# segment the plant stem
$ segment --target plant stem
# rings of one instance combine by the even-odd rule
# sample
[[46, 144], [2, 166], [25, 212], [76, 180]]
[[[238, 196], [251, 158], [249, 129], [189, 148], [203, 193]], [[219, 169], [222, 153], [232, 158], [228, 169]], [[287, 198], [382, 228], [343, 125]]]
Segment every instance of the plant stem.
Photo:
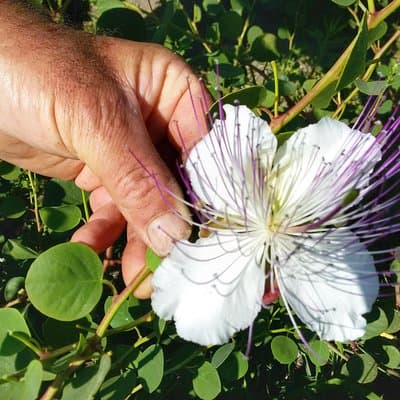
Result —
[[37, 229], [38, 232], [40, 233], [42, 229], [40, 218], [38, 210], [38, 206], [37, 187], [37, 183], [36, 174], [35, 174], [28, 170], [27, 173], [28, 178], [31, 190], [31, 197], [33, 201], [33, 210], [34, 212]]
[[[397, 30], [387, 42], [379, 50], [375, 55], [373, 60], [378, 61], [387, 50], [397, 39], [400, 35], [400, 30]], [[356, 87], [352, 91], [346, 98], [343, 102], [340, 103], [337, 109], [334, 113], [332, 117], [335, 118], [342, 114], [347, 104], [360, 90]], [[377, 64], [376, 62], [369, 66], [367, 70], [363, 76], [362, 75], [362, 80], [368, 80], [376, 68]]]
[[374, 0], [368, 0], [368, 9], [370, 13], [374, 13], [375, 11], [375, 5]]
[[[276, 133], [285, 125], [298, 115], [305, 107], [311, 103], [313, 99], [338, 78], [354, 46], [356, 39], [355, 37], [346, 49], [331, 68], [317, 84], [298, 102], [285, 113], [273, 119], [270, 124], [272, 131]], [[370, 15], [368, 19], [368, 30], [375, 28], [378, 24], [382, 22], [400, 6], [400, 0], [394, 0], [381, 10]]]
[[124, 301], [128, 298], [131, 293], [135, 291], [144, 280], [151, 274], [151, 270], [146, 267], [139, 275], [134, 278], [128, 286], [117, 296], [113, 300], [110, 306], [99, 325], [96, 331], [96, 335], [101, 339], [106, 333], [106, 331], [111, 321]]
[[81, 190], [82, 202], [84, 210], [84, 215], [85, 223], [87, 223], [89, 219], [90, 215], [88, 207], [87, 200], [85, 193], [85, 192], [82, 188]]
[[277, 117], [278, 115], [279, 95], [279, 87], [278, 72], [277, 65], [275, 60], [274, 59], [271, 63], [273, 73], [274, 81], [274, 117]]
[[70, 364], [70, 366], [65, 370], [57, 375], [53, 382], [51, 384], [40, 398], [40, 400], [52, 400], [62, 387], [66, 379], [81, 365], [85, 362], [85, 359], [79, 359], [81, 360], [77, 360]]
[[103, 279], [102, 281], [103, 285], [107, 286], [111, 291], [112, 292], [112, 296], [114, 296], [114, 297], [118, 295], [117, 289], [115, 287], [112, 283], [113, 282], [108, 281], [107, 279]]
[[117, 328], [109, 329], [106, 331], [104, 336], [108, 336], [114, 334], [127, 331], [132, 329], [144, 323], [153, 321], [154, 315], [153, 311], [150, 311], [144, 315], [143, 316], [138, 318], [131, 322], [118, 327]]

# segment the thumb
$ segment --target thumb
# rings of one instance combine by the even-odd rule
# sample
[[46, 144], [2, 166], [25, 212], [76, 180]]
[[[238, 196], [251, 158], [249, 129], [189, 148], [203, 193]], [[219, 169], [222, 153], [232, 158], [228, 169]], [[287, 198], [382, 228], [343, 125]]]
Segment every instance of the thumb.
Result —
[[[118, 112], [105, 114], [110, 115], [116, 115], [114, 119], [98, 125], [99, 129], [95, 135], [88, 135], [86, 143], [78, 143], [78, 157], [85, 161], [90, 169], [100, 180], [101, 185], [105, 187], [116, 205], [127, 221], [129, 228], [136, 232], [136, 237], [145, 243], [161, 256], [167, 255], [172, 247], [175, 240], [187, 238], [190, 234], [190, 226], [184, 221], [189, 219], [189, 213], [182, 201], [183, 197], [180, 188], [169, 169], [164, 163], [154, 146], [149, 135], [138, 104], [130, 99], [121, 104], [121, 99], [114, 103], [114, 107]], [[76, 182], [80, 187], [84, 186], [77, 176]]]

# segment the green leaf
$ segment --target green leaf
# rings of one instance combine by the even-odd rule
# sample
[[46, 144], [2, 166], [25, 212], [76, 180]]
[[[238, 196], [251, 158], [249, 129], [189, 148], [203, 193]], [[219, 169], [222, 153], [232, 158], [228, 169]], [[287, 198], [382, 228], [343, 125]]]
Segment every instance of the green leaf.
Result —
[[393, 318], [392, 319], [389, 326], [388, 327], [385, 331], [388, 333], [395, 333], [399, 331], [400, 331], [400, 311], [396, 310], [394, 310]]
[[25, 278], [22, 276], [16, 276], [8, 280], [4, 289], [4, 297], [7, 302], [12, 300], [16, 298], [20, 289], [24, 287]]
[[298, 353], [298, 348], [296, 343], [291, 339], [285, 336], [280, 335], [275, 337], [271, 342], [271, 348], [274, 358], [282, 364], [289, 364], [296, 360]]
[[193, 4], [193, 22], [196, 24], [201, 21], [202, 16], [202, 12], [200, 7], [196, 4]]
[[326, 364], [328, 362], [330, 354], [329, 349], [327, 345], [324, 341], [317, 340], [313, 340], [315, 341], [310, 342], [310, 346], [314, 353], [308, 351], [309, 356], [314, 365], [318, 366], [322, 366]]
[[336, 87], [336, 92], [342, 89], [351, 83], [351, 82], [365, 71], [366, 57], [367, 52], [368, 48], [368, 30], [366, 20], [366, 16], [365, 14], [362, 20], [360, 28], [354, 41], [352, 45], [350, 54], [345, 62], [338, 81]]
[[4, 179], [9, 181], [18, 180], [23, 171], [22, 170], [22, 169], [4, 161], [0, 161], [0, 176]]
[[227, 359], [234, 349], [235, 345], [234, 343], [228, 343], [218, 348], [216, 352], [213, 355], [211, 362], [214, 367], [217, 368]]
[[99, 399], [104, 400], [123, 400], [127, 399], [137, 384], [137, 376], [135, 370], [129, 370], [124, 372], [105, 381], [102, 385], [99, 392]]
[[10, 195], [0, 200], [0, 216], [5, 217], [11, 219], [15, 219], [19, 218], [26, 213], [26, 207], [25, 202], [20, 196]]
[[247, 34], [247, 40], [250, 46], [252, 44], [256, 38], [262, 36], [264, 32], [262, 28], [256, 25], [252, 25], [248, 30], [246, 36]]
[[76, 206], [72, 205], [62, 205], [64, 206], [50, 207], [45, 207], [40, 209], [39, 213], [42, 220], [47, 227], [56, 232], [64, 232], [68, 231], [72, 229], [79, 224], [82, 216], [80, 209]]
[[355, 83], [358, 89], [363, 93], [369, 95], [379, 95], [383, 93], [388, 86], [387, 82], [385, 81], [370, 81], [368, 82], [360, 79], [356, 79]]
[[121, 8], [122, 4], [123, 5], [121, 0], [97, 0], [96, 3], [96, 9], [99, 15], [108, 10], [114, 8]]
[[40, 361], [36, 360], [32, 360], [29, 364], [25, 373], [23, 377], [19, 380], [15, 381], [11, 381], [7, 383], [0, 384], [0, 398], [3, 400], [32, 400], [37, 399], [41, 385], [42, 377], [42, 365]]
[[137, 369], [138, 375], [143, 381], [146, 389], [149, 393], [153, 392], [157, 389], [161, 382], [163, 377], [164, 367], [164, 356], [162, 347], [158, 345], [151, 345], [144, 351], [139, 353], [138, 357], [135, 361], [135, 365]]
[[42, 313], [57, 320], [70, 321], [84, 317], [93, 309], [99, 300], [102, 292], [103, 266], [97, 254], [87, 246], [79, 243], [65, 243], [53, 247], [38, 256], [29, 269], [26, 279], [26, 290], [33, 305]]
[[388, 26], [386, 22], [384, 21], [383, 21], [380, 23], [374, 28], [368, 31], [368, 41], [369, 43], [373, 43], [374, 41], [378, 40], [384, 36], [387, 31]]
[[270, 33], [264, 33], [264, 34], [255, 38], [252, 44], [251, 49], [251, 54], [256, 60], [261, 61], [271, 61], [277, 59], [280, 55], [277, 46], [277, 38], [274, 34]]
[[42, 328], [43, 337], [44, 337], [46, 345], [50, 346], [54, 348], [65, 346], [79, 341], [80, 335], [82, 331], [77, 329], [76, 325], [90, 327], [90, 322], [86, 319], [81, 319], [77, 321], [72, 322], [60, 321], [49, 318], [43, 323]]
[[244, 354], [240, 351], [236, 351], [231, 353], [218, 369], [221, 380], [225, 383], [236, 381], [244, 377], [248, 370], [248, 361]]
[[[43, 206], [47, 207], [50, 206], [58, 206], [64, 204], [77, 205], [81, 205], [83, 201], [81, 189], [77, 187], [73, 181], [65, 181], [55, 178], [50, 180], [46, 183], [44, 193]], [[84, 191], [86, 199], [88, 197], [88, 193]]]
[[347, 7], [351, 5], [357, 1], [358, 0], [330, 0], [337, 4], [343, 7]]
[[146, 41], [146, 29], [143, 18], [137, 11], [124, 8], [113, 8], [107, 10], [101, 14], [100, 18], [97, 20], [96, 29], [96, 33], [120, 38], [138, 41]]
[[220, 16], [219, 20], [220, 32], [222, 37], [230, 40], [234, 40], [238, 38], [241, 33], [243, 23], [242, 18], [239, 14], [234, 11], [227, 11]]
[[382, 348], [387, 358], [384, 363], [385, 366], [392, 369], [396, 369], [400, 367], [400, 351], [396, 346], [392, 345], [383, 345]]
[[383, 115], [381, 114], [386, 114], [391, 112], [393, 108], [393, 103], [391, 99], [386, 99], [381, 105], [378, 110], [378, 114]]
[[147, 248], [146, 251], [146, 265], [153, 273], [161, 263], [162, 261], [162, 259], [158, 256], [149, 248]]
[[30, 337], [30, 332], [25, 320], [19, 311], [13, 308], [2, 308], [0, 311], [0, 355], [11, 355], [20, 351], [24, 349], [24, 344], [9, 335], [9, 332], [15, 332], [22, 333]]
[[318, 94], [311, 102], [312, 106], [318, 109], [323, 109], [329, 106], [330, 102], [332, 98], [336, 92], [336, 81], [335, 81], [331, 83], [319, 93]]
[[93, 399], [94, 395], [97, 393], [111, 367], [111, 359], [109, 355], [103, 353], [98, 364], [78, 370], [75, 376], [65, 387], [62, 394], [61, 400]]
[[388, 319], [383, 309], [375, 305], [374, 304], [372, 311], [364, 316], [367, 321], [367, 325], [366, 330], [362, 338], [365, 340], [377, 336], [386, 330], [389, 325]]
[[332, 1], [340, 6], [345, 7], [351, 6], [351, 5], [357, 1], [358, 0], [332, 0]]
[[[251, 86], [243, 89], [238, 90], [227, 95], [222, 97], [219, 101], [223, 104], [234, 104], [238, 102], [242, 105], [245, 105], [251, 109], [253, 109], [263, 104], [266, 99], [267, 95], [267, 89], [263, 86]], [[218, 111], [218, 102], [215, 102], [211, 107], [210, 112], [212, 114]]]
[[[127, 300], [123, 303], [122, 303], [117, 312], [114, 316], [110, 324], [112, 328], [116, 328], [126, 324], [132, 322], [134, 319], [130, 313], [129, 311], [130, 303], [129, 305], [129, 300]], [[104, 311], [106, 312], [112, 303], [113, 297], [109, 296], [106, 300], [104, 304]]]
[[38, 253], [31, 249], [21, 244], [20, 240], [8, 239], [6, 243], [4, 245], [2, 251], [5, 254], [9, 255], [13, 258], [17, 260], [21, 260], [32, 259], [36, 258], [38, 255]]
[[348, 376], [353, 380], [363, 384], [373, 382], [376, 378], [378, 373], [377, 364], [373, 358], [368, 354], [362, 354], [358, 355], [352, 356], [346, 364], [344, 364], [341, 371], [343, 375]]
[[200, 399], [205, 400], [210, 400], [214, 399], [218, 396], [221, 391], [221, 382], [217, 370], [210, 362], [206, 361], [198, 368], [196, 377], [192, 381], [194, 390], [196, 394]]

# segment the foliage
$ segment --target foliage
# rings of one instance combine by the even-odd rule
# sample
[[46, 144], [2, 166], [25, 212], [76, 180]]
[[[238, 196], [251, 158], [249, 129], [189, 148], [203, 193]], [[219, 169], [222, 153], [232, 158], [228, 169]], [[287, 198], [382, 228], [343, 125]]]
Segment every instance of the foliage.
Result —
[[[389, 284], [368, 316], [368, 330], [360, 340], [346, 344], [322, 342], [304, 327], [300, 327], [310, 346], [299, 339], [282, 304], [278, 301], [262, 312], [254, 323], [250, 355], [245, 355], [248, 333], [243, 331], [223, 346], [206, 348], [182, 341], [175, 333], [173, 325], [157, 318], [152, 312], [148, 301], [139, 301], [130, 294], [138, 283], [124, 289], [115, 260], [121, 256], [122, 241], [100, 258], [85, 246], [67, 242], [73, 230], [88, 218], [87, 196], [71, 183], [40, 177], [1, 161], [0, 166], [0, 303], [0, 398], [12, 400], [52, 399], [157, 399], [316, 399], [320, 398], [389, 399], [399, 386], [400, 368], [399, 334], [400, 314], [395, 305], [396, 294]], [[310, 0], [278, 2], [271, 0], [200, 0], [192, 1], [164, 0], [152, 10], [142, 9], [132, 1], [108, 0], [32, 0], [56, 21], [75, 25], [93, 33], [160, 43], [181, 55], [203, 78], [215, 98], [222, 96], [227, 103], [236, 100], [248, 105], [269, 120], [280, 141], [286, 139], [287, 133], [324, 115], [331, 115], [352, 122], [360, 111], [368, 95], [386, 95], [377, 115], [387, 118], [398, 98], [400, 75], [399, 31], [392, 13], [400, 1]], [[148, 251], [147, 260], [151, 269], [157, 268], [158, 258]], [[390, 266], [398, 274], [400, 260]], [[393, 284], [395, 275], [382, 278]], [[102, 263], [109, 266], [103, 274]]]

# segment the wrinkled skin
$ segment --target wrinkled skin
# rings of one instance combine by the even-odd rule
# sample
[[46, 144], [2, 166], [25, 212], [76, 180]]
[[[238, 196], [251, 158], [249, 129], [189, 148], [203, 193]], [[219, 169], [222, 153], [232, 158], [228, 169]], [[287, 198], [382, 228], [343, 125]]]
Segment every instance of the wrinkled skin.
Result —
[[[195, 99], [201, 98], [201, 90], [196, 76], [180, 58], [159, 45], [130, 42], [113, 38], [95, 37], [64, 27], [57, 26], [12, 1], [0, 0], [0, 37], [0, 158], [44, 175], [68, 180], [73, 179], [79, 187], [92, 192], [90, 202], [93, 212], [89, 222], [74, 233], [72, 240], [86, 243], [99, 252], [110, 246], [127, 226], [127, 242], [122, 261], [123, 276], [126, 283], [130, 282], [143, 267], [146, 244], [160, 255], [167, 255], [173, 243], [172, 238], [186, 238], [190, 232], [189, 227], [171, 211], [175, 209], [186, 216], [188, 211], [171, 196], [160, 195], [159, 188], [163, 187], [180, 197], [180, 188], [162, 158], [169, 158], [174, 151], [182, 151], [182, 138], [186, 148], [191, 148], [202, 134], [193, 113], [188, 87], [188, 79]], [[148, 280], [136, 293], [139, 297], [148, 297], [150, 288]], [[157, 177], [158, 185], [149, 175], [149, 171]], [[176, 126], [177, 120], [182, 134], [181, 139]]]

